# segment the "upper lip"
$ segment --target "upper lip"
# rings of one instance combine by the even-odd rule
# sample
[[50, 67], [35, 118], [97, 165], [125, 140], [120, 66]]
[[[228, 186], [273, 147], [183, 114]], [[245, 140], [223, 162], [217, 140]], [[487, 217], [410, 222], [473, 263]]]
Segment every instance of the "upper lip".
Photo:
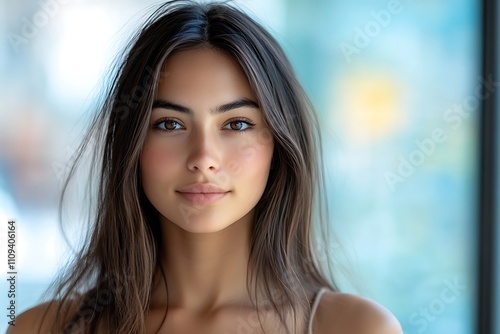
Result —
[[193, 184], [182, 188], [176, 191], [186, 193], [223, 193], [228, 192], [228, 191], [209, 183], [196, 183], [198, 184]]

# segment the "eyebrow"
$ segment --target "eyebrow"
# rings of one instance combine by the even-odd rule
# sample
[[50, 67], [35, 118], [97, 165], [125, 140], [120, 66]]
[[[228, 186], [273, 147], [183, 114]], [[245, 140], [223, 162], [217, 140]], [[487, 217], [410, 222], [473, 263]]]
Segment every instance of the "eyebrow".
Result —
[[[222, 113], [235, 109], [245, 107], [255, 108], [258, 109], [259, 107], [258, 103], [250, 99], [246, 98], [242, 98], [231, 102], [215, 107], [215, 109], [211, 109], [210, 112], [211, 115]], [[164, 99], [158, 99], [153, 102], [152, 108], [159, 108], [172, 110], [188, 114], [193, 114], [193, 110], [187, 107], [168, 101]]]

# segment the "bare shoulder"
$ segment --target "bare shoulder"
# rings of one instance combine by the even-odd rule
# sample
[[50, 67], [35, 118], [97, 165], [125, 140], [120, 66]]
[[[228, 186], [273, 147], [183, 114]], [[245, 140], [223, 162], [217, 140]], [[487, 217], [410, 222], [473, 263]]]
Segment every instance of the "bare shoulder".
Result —
[[324, 294], [320, 301], [315, 318], [314, 333], [317, 334], [385, 334], [402, 334], [403, 332], [400, 324], [394, 315], [387, 309], [374, 301], [351, 294], [344, 293], [340, 293], [329, 291]]
[[6, 334], [20, 334], [49, 333], [54, 320], [55, 321], [58, 310], [58, 304], [56, 303], [47, 302], [31, 308], [18, 315], [15, 320], [14, 325], [9, 325]]

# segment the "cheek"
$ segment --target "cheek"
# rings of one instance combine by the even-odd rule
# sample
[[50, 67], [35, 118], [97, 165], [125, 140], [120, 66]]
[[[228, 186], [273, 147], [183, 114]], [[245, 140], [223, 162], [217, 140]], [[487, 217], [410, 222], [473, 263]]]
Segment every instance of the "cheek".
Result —
[[243, 205], [249, 205], [248, 210], [254, 207], [262, 196], [269, 178], [269, 174], [273, 151], [273, 145], [268, 143], [264, 145], [262, 143], [254, 142], [241, 147], [235, 159], [231, 160], [228, 165], [229, 174], [234, 176], [237, 184], [237, 188], [240, 194], [245, 200]]
[[141, 153], [141, 157], [140, 161], [141, 167], [141, 172], [143, 183], [150, 183], [159, 182], [162, 180], [168, 179], [168, 177], [175, 168], [178, 168], [176, 163], [179, 159], [180, 150], [177, 148], [173, 148], [168, 146], [151, 143], [146, 142]]
[[250, 139], [239, 142], [236, 146], [232, 148], [232, 154], [230, 154], [227, 164], [227, 168], [230, 174], [239, 175], [243, 173], [246, 175], [258, 175], [262, 173], [267, 173], [269, 169], [272, 157], [274, 145], [273, 141], [268, 132], [264, 132], [260, 131], [258, 135]]

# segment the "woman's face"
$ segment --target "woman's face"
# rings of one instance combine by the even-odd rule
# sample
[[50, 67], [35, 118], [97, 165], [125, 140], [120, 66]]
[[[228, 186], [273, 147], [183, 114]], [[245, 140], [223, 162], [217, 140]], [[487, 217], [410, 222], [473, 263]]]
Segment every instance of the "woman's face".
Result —
[[158, 211], [162, 222], [171, 222], [190, 232], [213, 232], [221, 230], [241, 219], [250, 219], [253, 209], [263, 194], [268, 178], [274, 145], [271, 133], [265, 125], [262, 111], [244, 73], [238, 63], [216, 50], [200, 48], [176, 53], [166, 60], [151, 114], [148, 133], [142, 150], [140, 162], [143, 189], [148, 198]]

